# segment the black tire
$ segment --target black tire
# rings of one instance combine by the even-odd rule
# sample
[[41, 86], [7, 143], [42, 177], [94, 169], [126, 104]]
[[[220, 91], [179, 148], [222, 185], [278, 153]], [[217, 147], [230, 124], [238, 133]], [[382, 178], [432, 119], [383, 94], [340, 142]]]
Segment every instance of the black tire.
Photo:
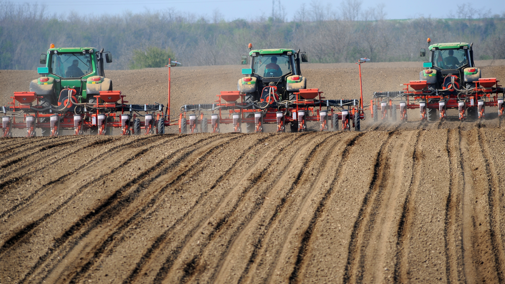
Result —
[[478, 117], [478, 111], [477, 107], [468, 107], [467, 110], [467, 118], [472, 120], [476, 120]]
[[133, 124], [133, 129], [134, 135], [140, 135], [141, 133], [141, 122], [139, 118], [135, 118]]
[[397, 112], [396, 105], [394, 104], [392, 104], [391, 115], [392, 121], [396, 121], [397, 119]]
[[157, 124], [158, 134], [163, 135], [161, 134], [165, 134], [165, 120], [162, 116], [158, 121]]
[[427, 111], [427, 117], [428, 121], [433, 122], [433, 121], [437, 121], [438, 116], [437, 113], [437, 109], [432, 109], [428, 108]]
[[332, 125], [333, 131], [337, 131], [339, 130], [338, 119], [338, 113], [337, 115], [336, 113], [332, 115]]
[[354, 130], [356, 131], [360, 131], [360, 117], [358, 112], [356, 112], [354, 116]]
[[[112, 126], [106, 126], [106, 132], [105, 134], [109, 136], [113, 135], [113, 133], [114, 127]], [[112, 117], [108, 117], [107, 120], [108, 123], [112, 123], [114, 122], [114, 118]]]
[[373, 118], [374, 122], [377, 122], [378, 120], [377, 105], [373, 105]]
[[[93, 126], [88, 130], [90, 131], [90, 135], [98, 135], [98, 128], [97, 126]], [[90, 98], [87, 103], [94, 104], [96, 103], [96, 99], [94, 98]]]
[[181, 124], [181, 134], [186, 134], [187, 132], [187, 120], [184, 118], [182, 118], [180, 122]]
[[298, 132], [298, 121], [292, 121], [290, 124], [290, 131], [293, 132]]
[[[44, 97], [39, 101], [41, 107], [46, 108], [47, 106], [47, 108], [51, 106], [51, 104], [50, 100]], [[51, 132], [51, 129], [49, 128], [42, 128], [41, 126], [41, 130], [42, 136], [50, 136]], [[42, 123], [46, 123], [50, 121], [51, 120], [47, 117], [43, 117], [45, 118], [39, 118], [39, 122]]]
[[[253, 123], [246, 123], [246, 133], [254, 133], [255, 131], [255, 124]], [[247, 114], [246, 117], [247, 119], [254, 118], [254, 114]]]
[[208, 133], [208, 120], [205, 116], [203, 119], [202, 117], [201, 124], [201, 132], [204, 133]]

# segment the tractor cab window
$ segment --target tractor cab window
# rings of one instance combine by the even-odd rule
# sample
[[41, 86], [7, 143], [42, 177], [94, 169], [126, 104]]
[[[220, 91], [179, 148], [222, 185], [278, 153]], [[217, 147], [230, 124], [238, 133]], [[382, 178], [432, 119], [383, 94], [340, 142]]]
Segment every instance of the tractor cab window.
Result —
[[285, 55], [260, 55], [253, 58], [253, 68], [255, 73], [263, 77], [280, 77], [284, 75], [292, 72], [291, 61], [289, 56]]
[[56, 53], [52, 54], [51, 65], [51, 73], [60, 77], [65, 78], [79, 78], [85, 75], [92, 73], [93, 69], [92, 67], [90, 54], [74, 53]]
[[461, 49], [449, 49], [447, 50], [437, 50], [434, 52], [433, 65], [442, 69], [457, 69], [465, 65], [468, 65], [468, 56], [467, 50]]

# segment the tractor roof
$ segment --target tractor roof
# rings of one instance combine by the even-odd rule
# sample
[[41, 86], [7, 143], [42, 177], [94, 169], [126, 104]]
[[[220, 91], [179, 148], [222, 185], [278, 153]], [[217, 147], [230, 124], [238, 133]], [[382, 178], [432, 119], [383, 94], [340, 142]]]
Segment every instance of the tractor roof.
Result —
[[263, 49], [251, 50], [249, 54], [250, 55], [252, 55], [254, 53], [258, 53], [262, 55], [270, 55], [283, 54], [287, 52], [291, 52], [294, 53], [296, 52], [292, 49], [284, 49], [280, 48], [282, 49]]
[[66, 52], [81, 52], [85, 50], [96, 49], [92, 47], [64, 47], [62, 48], [50, 48], [49, 51], [55, 50], [59, 52], [65, 53]]
[[469, 47], [469, 44], [464, 42], [455, 42], [453, 43], [442, 43], [434, 44], [429, 46], [429, 50], [438, 49], [459, 49], [465, 47]]

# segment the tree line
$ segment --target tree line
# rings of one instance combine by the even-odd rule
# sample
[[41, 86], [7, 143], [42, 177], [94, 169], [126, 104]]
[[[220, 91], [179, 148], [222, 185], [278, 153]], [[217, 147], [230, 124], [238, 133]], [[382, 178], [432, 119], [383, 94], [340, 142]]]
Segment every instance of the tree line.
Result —
[[361, 57], [367, 57], [376, 62], [399, 61], [419, 61], [419, 49], [427, 47], [426, 38], [430, 37], [433, 42], [473, 42], [475, 59], [505, 59], [505, 13], [493, 14], [489, 11], [477, 11], [469, 5], [458, 5], [450, 19], [419, 18], [400, 20], [385, 20], [384, 5], [364, 9], [360, 0], [343, 0], [337, 13], [315, 1], [307, 5], [302, 5], [292, 20], [288, 21], [282, 9], [268, 17], [263, 16], [255, 19], [225, 21], [217, 11], [209, 18], [202, 17], [169, 9], [158, 12], [130, 13], [92, 17], [71, 14], [67, 17], [50, 16], [43, 6], [0, 1], [0, 69], [33, 69], [39, 66], [39, 54], [45, 52], [52, 42], [58, 47], [92, 46], [112, 52], [115, 61], [107, 68], [114, 69], [140, 68], [149, 66], [139, 60], [147, 57], [149, 50], [172, 55], [186, 66], [239, 64], [241, 56], [248, 54], [247, 45], [250, 41], [255, 48], [268, 48], [289, 47], [306, 51], [312, 63], [354, 62]]

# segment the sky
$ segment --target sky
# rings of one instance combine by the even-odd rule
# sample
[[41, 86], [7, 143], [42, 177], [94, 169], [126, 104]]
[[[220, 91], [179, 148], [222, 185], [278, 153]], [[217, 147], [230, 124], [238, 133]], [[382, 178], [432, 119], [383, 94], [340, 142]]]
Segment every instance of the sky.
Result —
[[[122, 14], [126, 12], [136, 13], [149, 11], [154, 12], [170, 9], [185, 13], [189, 13], [212, 19], [217, 10], [225, 21], [240, 19], [253, 20], [263, 17], [269, 17], [272, 13], [272, 5], [275, 1], [278, 8], [278, 1], [283, 8], [288, 21], [292, 20], [296, 12], [300, 10], [301, 5], [305, 3], [308, 8], [313, 0], [310, 0], [206, 0], [101, 0], [53, 0], [49, 1], [29, 0], [4, 0], [13, 3], [45, 3], [46, 11], [52, 14], [61, 15], [68, 14], [72, 11], [81, 11], [78, 13], [87, 13], [96, 12], [100, 14]], [[362, 10], [373, 8], [382, 3], [386, 14], [386, 19], [403, 19], [423, 17], [440, 18], [446, 18], [451, 14], [456, 15], [457, 6], [467, 2], [463, 1], [443, 1], [422, 5], [423, 1], [394, 0], [384, 1], [362, 0]], [[505, 14], [505, 0], [481, 0], [476, 4], [471, 5], [477, 10], [483, 11], [492, 8], [492, 13]], [[332, 11], [337, 11], [340, 6], [341, 0], [334, 1], [320, 0], [316, 2], [325, 7], [329, 4]]]

